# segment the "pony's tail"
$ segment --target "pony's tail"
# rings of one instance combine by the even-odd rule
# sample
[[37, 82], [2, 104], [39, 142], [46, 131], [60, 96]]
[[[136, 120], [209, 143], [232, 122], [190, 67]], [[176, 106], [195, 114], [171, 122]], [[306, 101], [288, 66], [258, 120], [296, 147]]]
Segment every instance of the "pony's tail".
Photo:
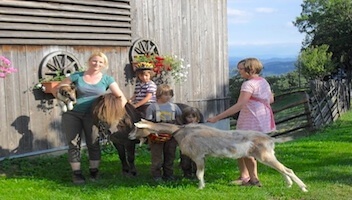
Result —
[[93, 108], [93, 116], [97, 116], [97, 118], [101, 121], [105, 122], [110, 126], [113, 124], [118, 124], [119, 121], [123, 118], [125, 114], [125, 110], [123, 106], [122, 105], [122, 101], [121, 97], [117, 97], [111, 93], [110, 93], [103, 95], [98, 98], [97, 102]]

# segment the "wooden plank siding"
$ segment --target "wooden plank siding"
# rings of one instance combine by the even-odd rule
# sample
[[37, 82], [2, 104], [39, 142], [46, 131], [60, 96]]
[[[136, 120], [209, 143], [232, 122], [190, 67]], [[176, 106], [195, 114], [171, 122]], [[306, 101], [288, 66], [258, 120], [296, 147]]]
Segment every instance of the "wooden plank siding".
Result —
[[171, 83], [175, 90], [174, 102], [185, 103], [197, 107], [203, 112], [205, 119], [224, 110], [229, 107], [228, 88], [227, 27], [226, 0], [119, 0], [114, 1], [74, 0], [6, 1], [0, 0], [0, 54], [10, 59], [18, 72], [0, 80], [0, 160], [9, 156], [13, 157], [34, 154], [38, 154], [66, 148], [66, 139], [61, 130], [61, 111], [53, 97], [40, 91], [32, 89], [39, 79], [38, 75], [41, 62], [48, 54], [58, 51], [65, 51], [75, 56], [80, 64], [85, 67], [89, 56], [95, 51], [103, 51], [109, 59], [109, 68], [106, 74], [113, 75], [128, 99], [132, 96], [136, 79], [129, 62], [130, 49], [133, 42], [141, 38], [152, 40], [157, 44], [161, 55], [168, 55], [173, 54], [184, 59], [184, 63], [191, 65], [187, 81], [180, 83]]
[[50, 45], [103, 45], [130, 46], [132, 42], [131, 33], [131, 22], [129, 1], [95, 1], [38, 1], [34, 1], [13, 0], [11, 1], [0, 1], [0, 44], [28, 44], [33, 45], [37, 44]]

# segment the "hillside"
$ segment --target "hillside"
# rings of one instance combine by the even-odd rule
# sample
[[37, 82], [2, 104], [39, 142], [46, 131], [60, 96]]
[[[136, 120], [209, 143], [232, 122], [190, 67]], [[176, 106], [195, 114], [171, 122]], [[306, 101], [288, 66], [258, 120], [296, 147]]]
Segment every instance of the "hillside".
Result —
[[[297, 68], [295, 66], [296, 58], [270, 58], [268, 59], [260, 59], [263, 64], [264, 68], [263, 72], [263, 76], [274, 76], [285, 74], [289, 72], [293, 71]], [[230, 57], [229, 60], [229, 75], [230, 77], [234, 76], [237, 72], [236, 73], [237, 63], [243, 58], [234, 57]]]

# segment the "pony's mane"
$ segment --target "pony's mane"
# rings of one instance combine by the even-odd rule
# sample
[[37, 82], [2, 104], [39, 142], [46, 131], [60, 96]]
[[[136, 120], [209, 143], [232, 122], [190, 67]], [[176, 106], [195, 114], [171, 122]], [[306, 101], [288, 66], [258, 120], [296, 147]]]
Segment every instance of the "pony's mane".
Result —
[[110, 126], [113, 124], [117, 124], [124, 116], [126, 112], [121, 102], [122, 102], [121, 97], [116, 97], [115, 95], [111, 93], [107, 93], [99, 97], [94, 107], [93, 108], [93, 115], [97, 116], [99, 120], [105, 122]]

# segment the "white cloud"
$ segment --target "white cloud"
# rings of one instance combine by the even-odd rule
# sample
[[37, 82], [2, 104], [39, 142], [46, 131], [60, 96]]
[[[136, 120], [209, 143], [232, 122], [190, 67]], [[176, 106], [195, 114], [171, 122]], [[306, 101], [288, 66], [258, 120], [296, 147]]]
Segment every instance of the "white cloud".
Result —
[[236, 9], [228, 8], [227, 13], [228, 18], [228, 22], [232, 24], [239, 24], [248, 23], [251, 17], [251, 14], [248, 12], [241, 10]]
[[281, 40], [266, 40], [264, 39], [262, 40], [258, 39], [260, 40], [250, 41], [232, 41], [227, 44], [230, 46], [259, 46], [268, 45], [291, 44], [297, 44], [297, 41]]
[[[264, 1], [252, 0], [228, 0], [227, 14], [228, 18], [228, 36], [229, 54], [234, 54], [238, 55], [245, 51], [254, 54], [262, 52], [270, 52], [270, 54], [279, 54], [293, 52], [293, 54], [298, 52], [304, 37], [292, 23], [299, 14], [301, 7], [300, 8], [301, 0], [268, 0]], [[270, 46], [270, 51], [268, 50]]]
[[255, 8], [255, 11], [259, 13], [273, 13], [277, 11], [276, 9], [270, 8], [260, 7], [262, 8]]
[[244, 16], [247, 14], [245, 12], [237, 9], [229, 8], [228, 7], [227, 12], [228, 16]]

